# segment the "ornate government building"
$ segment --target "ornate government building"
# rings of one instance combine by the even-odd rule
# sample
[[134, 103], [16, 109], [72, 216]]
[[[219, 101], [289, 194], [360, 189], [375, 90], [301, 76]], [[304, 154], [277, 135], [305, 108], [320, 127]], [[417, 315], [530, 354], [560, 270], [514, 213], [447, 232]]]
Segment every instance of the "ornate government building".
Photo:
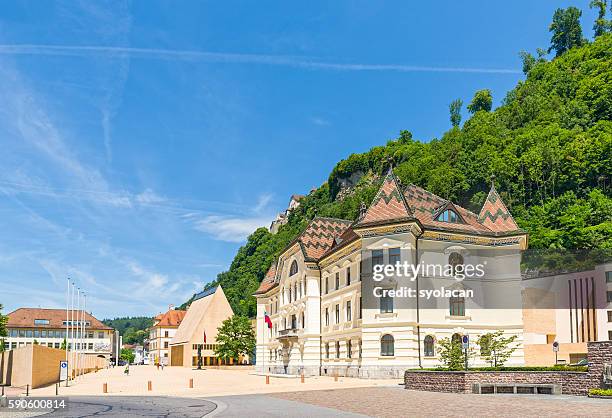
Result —
[[[257, 299], [257, 370], [274, 373], [317, 375], [334, 374], [365, 377], [400, 377], [406, 368], [433, 367], [440, 365], [437, 342], [442, 338], [458, 338], [468, 334], [472, 347], [478, 335], [502, 329], [506, 336], [517, 335], [517, 349], [506, 364], [524, 364], [520, 279], [520, 250], [527, 247], [527, 234], [517, 226], [493, 185], [479, 215], [412, 184], [404, 188], [390, 169], [370, 207], [364, 207], [356, 221], [317, 217], [312, 220], [304, 231], [282, 253], [267, 273], [255, 295]], [[442, 276], [423, 270], [414, 281], [391, 277], [379, 282], [373, 280], [372, 273], [376, 265], [395, 265], [399, 262], [414, 265], [486, 265], [485, 283]], [[373, 297], [374, 289], [396, 290], [406, 285], [420, 290], [444, 287], [448, 289], [475, 289], [478, 293], [504, 295], [498, 309], [484, 308], [481, 300], [461, 297], [427, 299], [423, 298]], [[475, 346], [476, 352], [475, 363], [483, 363]], [[266, 314], [271, 318], [271, 329], [264, 320]]]

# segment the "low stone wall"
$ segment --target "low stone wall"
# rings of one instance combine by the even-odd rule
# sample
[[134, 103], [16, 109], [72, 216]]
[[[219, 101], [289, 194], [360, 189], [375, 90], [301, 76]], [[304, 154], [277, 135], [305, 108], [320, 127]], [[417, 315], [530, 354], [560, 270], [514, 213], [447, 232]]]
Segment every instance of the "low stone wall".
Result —
[[612, 364], [612, 341], [588, 342], [588, 358], [589, 364], [587, 372], [560, 371], [443, 371], [407, 370], [404, 375], [405, 389], [440, 392], [471, 393], [473, 383], [486, 384], [552, 384], [560, 386], [563, 394], [586, 396], [590, 388], [606, 388], [603, 377], [605, 364]]
[[416, 371], [405, 371], [405, 389], [441, 392], [472, 393], [472, 387], [473, 383], [486, 384], [496, 383], [501, 384], [510, 384], [514, 383], [525, 384], [554, 384], [560, 386], [563, 394], [586, 396], [591, 383], [589, 372], [545, 371], [541, 372], [519, 371], [495, 372], [477, 371]]

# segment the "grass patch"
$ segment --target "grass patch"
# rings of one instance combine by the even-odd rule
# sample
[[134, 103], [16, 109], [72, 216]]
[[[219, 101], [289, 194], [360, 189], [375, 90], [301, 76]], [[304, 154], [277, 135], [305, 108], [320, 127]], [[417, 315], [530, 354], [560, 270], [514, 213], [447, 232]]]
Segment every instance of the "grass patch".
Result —
[[604, 389], [594, 388], [589, 390], [589, 395], [601, 396], [605, 396], [612, 397], [612, 389]]
[[[578, 366], [559, 365], [555, 366], [512, 366], [490, 367], [470, 367], [467, 371], [563, 371], [584, 372], [588, 371], [588, 366]], [[409, 369], [409, 371], [416, 371], [420, 370], [433, 371], [465, 371], [462, 369], [451, 369], [439, 367], [437, 368]]]

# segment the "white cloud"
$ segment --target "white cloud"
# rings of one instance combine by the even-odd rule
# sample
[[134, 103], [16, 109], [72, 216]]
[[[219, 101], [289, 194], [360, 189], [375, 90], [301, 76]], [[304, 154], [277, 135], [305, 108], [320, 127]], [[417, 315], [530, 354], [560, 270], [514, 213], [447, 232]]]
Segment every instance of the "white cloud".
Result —
[[224, 216], [212, 215], [199, 220], [195, 222], [195, 228], [212, 236], [218, 240], [230, 242], [241, 242], [245, 241], [247, 237], [259, 227], [266, 226], [271, 222], [270, 218], [259, 217], [251, 218], [226, 217]]
[[281, 55], [247, 54], [199, 51], [200, 50], [181, 50], [123, 47], [28, 44], [5, 44], [0, 46], [0, 54], [17, 55], [50, 55], [69, 56], [98, 55], [115, 56], [119, 54], [128, 54], [133, 58], [163, 59], [212, 62], [213, 63], [260, 64], [319, 70], [350, 71], [380, 71], [403, 72], [440, 72], [463, 73], [516, 74], [522, 74], [522, 70], [502, 68], [427, 66], [392, 64], [346, 63], [316, 61], [308, 57]]
[[152, 204], [165, 202], [166, 200], [165, 198], [156, 194], [152, 189], [148, 188], [141, 193], [136, 195], [135, 198], [136, 201], [141, 204]]
[[313, 117], [312, 119], [311, 117], [311, 122], [316, 125], [321, 126], [328, 126], [332, 124], [327, 120], [319, 117]]
[[266, 193], [259, 196], [258, 201], [256, 205], [253, 209], [255, 213], [259, 213], [266, 209], [271, 200], [273, 196], [273, 195], [269, 193]]

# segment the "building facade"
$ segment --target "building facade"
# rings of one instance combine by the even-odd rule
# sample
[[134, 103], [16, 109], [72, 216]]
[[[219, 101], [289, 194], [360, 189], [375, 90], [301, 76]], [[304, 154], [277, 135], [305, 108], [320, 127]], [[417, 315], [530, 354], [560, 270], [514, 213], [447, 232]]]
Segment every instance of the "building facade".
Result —
[[187, 311], [177, 310], [171, 305], [168, 311], [155, 317], [153, 325], [149, 329], [149, 341], [148, 339], [149, 349], [148, 353], [149, 359], [149, 364], [153, 365], [158, 364], [170, 365], [170, 344], [186, 314]]
[[[442, 338], [457, 339], [468, 336], [472, 346], [479, 335], [502, 329], [506, 336], [515, 335], [516, 350], [506, 364], [524, 364], [521, 295], [520, 251], [527, 247], [527, 234], [517, 226], [493, 185], [479, 215], [414, 185], [403, 187], [390, 170], [369, 207], [363, 207], [357, 221], [315, 217], [300, 236], [285, 249], [266, 275], [255, 295], [257, 299], [257, 370], [266, 372], [309, 375], [332, 374], [366, 377], [401, 377], [406, 368], [433, 367], [440, 364], [437, 342]], [[472, 281], [450, 277], [439, 270], [421, 270], [413, 280], [406, 280], [397, 273], [375, 278], [384, 266], [447, 266], [455, 273], [470, 265], [487, 265], [485, 277]], [[396, 296], [411, 286], [416, 293], [444, 289], [455, 296], [432, 298]], [[479, 292], [476, 298], [463, 297], [470, 290]], [[485, 365], [485, 360], [476, 355], [473, 363]], [[270, 316], [271, 328], [263, 321], [266, 315]], [[503, 294], [503, 301], [494, 300]]]
[[[62, 348], [67, 332], [66, 309], [20, 308], [8, 314], [7, 330], [8, 334], [5, 340], [7, 350], [35, 344], [58, 349]], [[84, 331], [76, 330], [74, 335], [77, 340], [74, 349], [93, 356], [103, 357], [109, 359], [112, 351], [111, 342], [113, 330], [94, 317], [90, 313], [84, 312]], [[68, 335], [67, 341], [69, 348], [73, 349], [70, 335]], [[74, 325], [79, 326], [82, 322], [74, 320]]]
[[[200, 350], [203, 366], [218, 365], [224, 363], [215, 354], [217, 331], [223, 321], [233, 316], [233, 311], [221, 287], [221, 285], [195, 295], [182, 322], [170, 343], [170, 365], [177, 366], [193, 367], [198, 365], [198, 350]], [[234, 364], [233, 359], [229, 363]]]

